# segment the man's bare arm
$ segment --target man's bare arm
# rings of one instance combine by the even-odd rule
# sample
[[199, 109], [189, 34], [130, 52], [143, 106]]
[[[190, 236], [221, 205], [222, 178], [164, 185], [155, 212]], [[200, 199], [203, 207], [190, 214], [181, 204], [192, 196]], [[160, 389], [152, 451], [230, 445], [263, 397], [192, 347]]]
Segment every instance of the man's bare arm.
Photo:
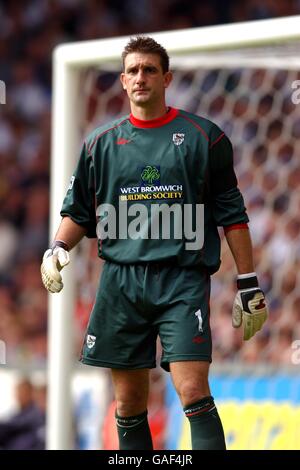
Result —
[[226, 235], [227, 242], [229, 246], [236, 264], [238, 274], [242, 274], [254, 272], [253, 252], [251, 239], [250, 234], [248, 229], [235, 229], [227, 232]]
[[69, 249], [70, 250], [77, 245], [82, 238], [83, 238], [87, 231], [84, 227], [76, 223], [70, 218], [66, 216], [62, 220], [59, 227], [57, 232], [53, 240], [60, 240], [66, 243]]

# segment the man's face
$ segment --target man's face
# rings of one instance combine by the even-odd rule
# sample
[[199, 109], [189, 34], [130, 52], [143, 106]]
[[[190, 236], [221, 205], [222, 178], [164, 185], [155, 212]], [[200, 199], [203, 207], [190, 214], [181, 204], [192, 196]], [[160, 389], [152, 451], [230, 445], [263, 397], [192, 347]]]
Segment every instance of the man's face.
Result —
[[159, 55], [155, 54], [135, 53], [131, 53], [125, 58], [124, 71], [120, 77], [124, 90], [126, 90], [130, 101], [136, 106], [145, 107], [149, 107], [156, 104], [160, 105], [165, 99], [165, 90], [169, 85], [172, 79], [172, 73], [170, 72], [163, 73]]

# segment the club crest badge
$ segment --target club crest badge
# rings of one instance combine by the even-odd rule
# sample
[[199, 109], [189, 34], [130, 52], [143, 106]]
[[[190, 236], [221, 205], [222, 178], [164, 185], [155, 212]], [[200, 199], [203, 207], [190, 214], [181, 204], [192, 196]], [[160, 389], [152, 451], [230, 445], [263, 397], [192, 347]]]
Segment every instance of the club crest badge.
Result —
[[87, 335], [86, 343], [88, 348], [90, 349], [95, 345], [96, 337], [96, 336], [91, 335]]
[[183, 133], [174, 133], [173, 136], [173, 143], [178, 146], [182, 144], [184, 140], [185, 136], [185, 134]]

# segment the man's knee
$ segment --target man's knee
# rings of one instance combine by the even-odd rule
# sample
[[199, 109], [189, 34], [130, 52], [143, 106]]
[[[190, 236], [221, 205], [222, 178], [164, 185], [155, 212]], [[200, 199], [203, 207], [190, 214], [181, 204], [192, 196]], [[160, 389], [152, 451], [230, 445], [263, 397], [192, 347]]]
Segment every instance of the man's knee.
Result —
[[127, 383], [126, 385], [124, 384], [116, 390], [116, 398], [117, 412], [119, 416], [133, 416], [141, 413], [145, 411], [147, 407], [148, 393], [147, 388], [143, 387], [142, 385], [139, 387], [133, 384]]
[[181, 383], [177, 387], [177, 392], [181, 401], [183, 405], [187, 405], [195, 402], [209, 395], [210, 395], [210, 391], [208, 381], [205, 377], [204, 379], [199, 379], [195, 381], [193, 380], [187, 380]]
[[182, 362], [175, 362], [170, 364], [170, 369], [174, 385], [181, 401], [184, 406], [192, 404], [205, 397], [210, 395], [209, 382], [208, 384], [209, 363], [204, 361], [186, 361]]
[[123, 416], [132, 416], [141, 413], [146, 410], [147, 406], [147, 396], [135, 390], [124, 394], [120, 394], [116, 399], [117, 411], [118, 415]]
[[149, 388], [148, 379], [148, 371], [144, 371], [112, 371], [112, 375], [117, 407], [117, 415], [125, 417], [134, 416], [144, 412], [147, 408], [148, 392]]

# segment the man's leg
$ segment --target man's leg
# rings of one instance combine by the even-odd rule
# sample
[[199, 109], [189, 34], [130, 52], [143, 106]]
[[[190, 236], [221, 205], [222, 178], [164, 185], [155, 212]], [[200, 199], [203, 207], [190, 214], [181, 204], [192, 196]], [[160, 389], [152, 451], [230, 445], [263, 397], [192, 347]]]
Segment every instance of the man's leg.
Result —
[[226, 448], [223, 427], [219, 415], [209, 388], [208, 379], [209, 363], [204, 361], [183, 361], [170, 363], [170, 370], [173, 382], [182, 404], [185, 413], [190, 422], [192, 445], [192, 449], [213, 450], [225, 450]]
[[147, 405], [149, 389], [149, 369], [128, 370], [112, 369], [112, 378], [117, 406], [116, 413], [116, 418], [119, 441], [119, 446], [120, 450], [149, 450], [153, 449], [152, 440], [147, 417]]

